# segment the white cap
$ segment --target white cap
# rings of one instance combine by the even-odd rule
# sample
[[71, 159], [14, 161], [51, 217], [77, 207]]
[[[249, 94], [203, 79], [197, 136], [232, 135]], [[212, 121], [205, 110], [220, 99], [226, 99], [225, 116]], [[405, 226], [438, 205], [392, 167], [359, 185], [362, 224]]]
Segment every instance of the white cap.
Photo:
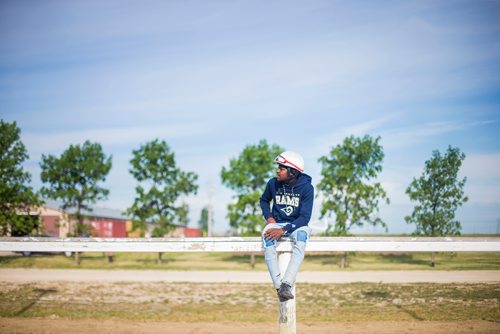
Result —
[[303, 157], [299, 154], [295, 152], [291, 151], [285, 151], [276, 157], [275, 162], [281, 165], [293, 168], [301, 172], [304, 172], [304, 161]]

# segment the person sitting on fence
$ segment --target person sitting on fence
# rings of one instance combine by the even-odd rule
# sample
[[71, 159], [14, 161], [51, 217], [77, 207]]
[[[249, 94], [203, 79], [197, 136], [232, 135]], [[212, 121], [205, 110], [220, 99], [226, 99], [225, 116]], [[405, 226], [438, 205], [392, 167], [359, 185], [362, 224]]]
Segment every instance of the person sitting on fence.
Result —
[[[296, 275], [304, 258], [305, 246], [312, 229], [308, 226], [311, 216], [314, 197], [314, 189], [311, 183], [312, 178], [304, 172], [304, 160], [300, 154], [290, 151], [286, 151], [277, 156], [275, 161], [278, 165], [276, 172], [277, 176], [269, 180], [260, 199], [260, 204], [266, 223], [262, 236], [266, 263], [274, 286], [277, 290], [280, 303], [294, 298], [292, 290], [296, 280]], [[277, 240], [283, 237], [290, 237], [293, 243], [293, 249], [290, 261], [283, 278], [280, 274], [276, 248]]]

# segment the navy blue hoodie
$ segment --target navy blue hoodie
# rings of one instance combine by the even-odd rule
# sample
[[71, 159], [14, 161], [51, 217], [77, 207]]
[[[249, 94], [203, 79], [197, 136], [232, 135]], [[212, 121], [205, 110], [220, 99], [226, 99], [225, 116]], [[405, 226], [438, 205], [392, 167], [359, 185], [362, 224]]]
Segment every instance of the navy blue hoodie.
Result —
[[[269, 180], [265, 190], [260, 199], [260, 204], [264, 218], [267, 220], [269, 217], [273, 217], [277, 223], [289, 223], [283, 228], [288, 234], [300, 227], [308, 225], [312, 212], [314, 193], [314, 189], [311, 183], [312, 178], [306, 174], [300, 174], [295, 184], [290, 187], [283, 182], [278, 181], [275, 177]], [[272, 211], [270, 203], [273, 202]]]

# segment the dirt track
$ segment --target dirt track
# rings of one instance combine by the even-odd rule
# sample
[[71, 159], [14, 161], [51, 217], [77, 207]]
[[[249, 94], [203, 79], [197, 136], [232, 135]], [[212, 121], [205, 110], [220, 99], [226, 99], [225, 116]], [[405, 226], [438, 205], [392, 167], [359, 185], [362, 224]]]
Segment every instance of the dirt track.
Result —
[[[269, 283], [269, 273], [262, 271], [176, 271], [152, 270], [79, 270], [57, 269], [0, 269], [0, 281], [16, 282], [47, 281], [61, 281], [84, 282], [96, 281], [105, 282], [178, 282], [228, 283]], [[445, 271], [418, 270], [414, 271], [357, 271], [337, 272], [327, 271], [315, 272], [301, 271], [298, 276], [298, 283], [317, 283], [332, 284], [358, 282], [387, 283], [487, 283], [500, 282], [500, 271], [491, 270], [461, 271]]]
[[[236, 334], [273, 334], [277, 332], [277, 326], [270, 326], [266, 324], [236, 323], [190, 323], [113, 320], [94, 321], [82, 320], [5, 318], [0, 318], [0, 333], [14, 333], [23, 334], [27, 333], [40, 334], [52, 334], [73, 333], [77, 334], [88, 333], [114, 333], [137, 334], [141, 333], [150, 334], [180, 334], [184, 333], [209, 334], [231, 333]], [[356, 333], [373, 334], [432, 333], [437, 334], [498, 333], [500, 329], [500, 323], [484, 321], [442, 322], [443, 321], [405, 322], [372, 321], [370, 322], [309, 324], [298, 324], [297, 333], [334, 334], [352, 334]]]

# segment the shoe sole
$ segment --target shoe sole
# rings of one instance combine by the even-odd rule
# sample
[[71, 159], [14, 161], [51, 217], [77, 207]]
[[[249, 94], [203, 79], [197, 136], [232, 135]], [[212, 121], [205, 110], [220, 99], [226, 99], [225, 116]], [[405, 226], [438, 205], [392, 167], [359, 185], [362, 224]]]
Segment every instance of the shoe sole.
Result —
[[279, 298], [281, 302], [286, 301], [292, 299], [294, 299], [294, 296], [292, 295], [278, 295]]

